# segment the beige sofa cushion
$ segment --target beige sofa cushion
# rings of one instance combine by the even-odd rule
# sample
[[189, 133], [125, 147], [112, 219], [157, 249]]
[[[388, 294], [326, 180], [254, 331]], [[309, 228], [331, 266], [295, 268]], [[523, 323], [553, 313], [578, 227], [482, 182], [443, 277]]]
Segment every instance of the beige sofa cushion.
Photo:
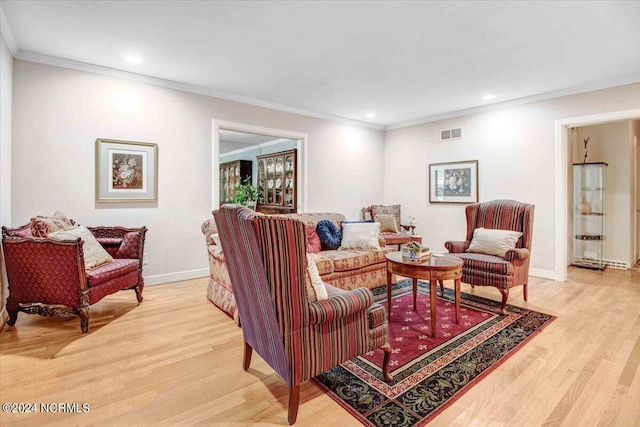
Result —
[[333, 261], [334, 272], [348, 271], [357, 269], [379, 263], [385, 262], [385, 255], [395, 250], [392, 248], [383, 248], [379, 251], [357, 250], [344, 250], [322, 251], [320, 255]]

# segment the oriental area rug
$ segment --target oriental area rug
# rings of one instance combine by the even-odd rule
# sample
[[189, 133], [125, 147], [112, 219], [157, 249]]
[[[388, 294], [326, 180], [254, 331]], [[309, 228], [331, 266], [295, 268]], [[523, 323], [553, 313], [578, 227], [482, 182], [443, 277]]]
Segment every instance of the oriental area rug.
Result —
[[[389, 323], [389, 339], [392, 349], [390, 370], [395, 379], [390, 383], [384, 382], [381, 371], [383, 352], [379, 349], [342, 364], [320, 375], [314, 379], [333, 399], [366, 426], [422, 426], [426, 424], [519, 349], [553, 320], [553, 316], [507, 304], [505, 315], [500, 314], [499, 302], [464, 293], [461, 294], [460, 322], [456, 325], [453, 289], [446, 289], [444, 297], [438, 298], [436, 338], [431, 338], [428, 283], [418, 282], [417, 310], [413, 312], [413, 299], [410, 280], [404, 280], [393, 287], [391, 315]], [[374, 290], [375, 299], [386, 307], [386, 291], [384, 287]]]

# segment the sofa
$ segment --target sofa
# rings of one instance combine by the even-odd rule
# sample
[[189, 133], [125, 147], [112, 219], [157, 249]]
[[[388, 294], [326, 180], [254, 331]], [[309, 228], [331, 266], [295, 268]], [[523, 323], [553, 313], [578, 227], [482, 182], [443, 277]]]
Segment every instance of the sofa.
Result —
[[[130, 228], [115, 226], [84, 227], [86, 233], [91, 235], [109, 259], [97, 265], [92, 265], [91, 249], [86, 237], [77, 237], [81, 227], [57, 213], [52, 217], [35, 217], [32, 222], [16, 228], [2, 227], [2, 243], [7, 274], [9, 293], [6, 306], [9, 315], [8, 326], [14, 326], [19, 311], [46, 316], [79, 317], [82, 334], [89, 331], [89, 307], [107, 296], [120, 290], [131, 289], [135, 291], [139, 303], [143, 300], [142, 293], [144, 285], [142, 274], [146, 227]], [[43, 226], [48, 220], [59, 221], [63, 218], [55, 232]], [[60, 232], [73, 234], [73, 237], [51, 237]]]
[[[381, 251], [365, 250], [323, 250], [313, 256], [322, 281], [341, 289], [350, 290], [361, 287], [373, 289], [386, 285], [386, 254], [397, 249], [390, 247], [381, 247]], [[215, 221], [212, 217], [203, 223], [201, 229], [205, 236], [209, 263], [210, 274], [207, 295], [210, 301], [228, 315], [240, 326], [240, 321], [225, 259], [220, 243]], [[308, 225], [316, 226], [319, 221], [328, 220], [332, 222], [341, 230], [345, 216], [339, 213], [294, 213], [281, 216], [297, 219]]]

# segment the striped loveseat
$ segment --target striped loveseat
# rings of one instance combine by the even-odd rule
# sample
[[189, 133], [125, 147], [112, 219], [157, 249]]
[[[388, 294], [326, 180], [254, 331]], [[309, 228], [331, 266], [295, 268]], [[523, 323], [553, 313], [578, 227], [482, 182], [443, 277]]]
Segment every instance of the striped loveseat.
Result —
[[[386, 285], [386, 265], [385, 254], [396, 249], [390, 246], [379, 251], [363, 250], [324, 250], [314, 255], [314, 259], [318, 268], [322, 281], [338, 288], [348, 290], [364, 287], [371, 289]], [[231, 317], [239, 325], [239, 317], [228, 271], [225, 261], [225, 255], [222, 249], [215, 220], [211, 218], [203, 223], [201, 229], [205, 236], [209, 263], [210, 274], [207, 295], [211, 302]], [[299, 220], [306, 224], [311, 224], [315, 227], [320, 220], [330, 220], [340, 228], [345, 216], [339, 213], [294, 213], [280, 216]]]

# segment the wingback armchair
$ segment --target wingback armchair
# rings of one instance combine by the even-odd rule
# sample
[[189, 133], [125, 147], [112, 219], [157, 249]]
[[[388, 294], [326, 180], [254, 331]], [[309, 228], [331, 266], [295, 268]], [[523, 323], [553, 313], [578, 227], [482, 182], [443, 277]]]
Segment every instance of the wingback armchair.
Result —
[[[523, 286], [523, 300], [527, 301], [527, 290], [534, 212], [534, 205], [519, 202], [511, 200], [496, 200], [468, 205], [465, 210], [467, 226], [465, 241], [445, 241], [445, 246], [449, 252], [464, 260], [462, 282], [476, 286], [494, 286], [502, 293], [501, 311], [504, 313], [510, 289], [516, 286]], [[514, 249], [508, 250], [503, 257], [478, 253], [468, 252], [476, 228], [508, 230], [521, 232], [522, 236], [517, 241]]]
[[372, 205], [362, 208], [360, 212], [360, 219], [366, 221], [375, 219], [376, 215], [380, 214], [393, 216], [395, 219], [397, 232], [382, 231], [380, 235], [387, 246], [397, 245], [399, 250], [402, 244], [408, 243], [412, 240], [411, 235], [406, 232], [415, 227], [411, 225], [401, 225], [401, 204], [396, 204], [394, 205]]
[[8, 280], [9, 293], [6, 306], [9, 315], [8, 326], [14, 326], [19, 311], [46, 316], [80, 317], [82, 333], [87, 333], [89, 328], [89, 306], [99, 301], [106, 296], [123, 289], [134, 289], [139, 303], [143, 300], [142, 293], [144, 285], [142, 274], [144, 246], [146, 227], [136, 228], [114, 227], [87, 227], [103, 248], [112, 256], [114, 260], [86, 271], [83, 248], [84, 242], [79, 238], [72, 240], [61, 240], [45, 237], [32, 237], [29, 231], [30, 223], [14, 229], [2, 227], [2, 243]]
[[214, 215], [241, 319], [244, 342], [244, 370], [248, 369], [253, 349], [289, 384], [288, 420], [291, 425], [296, 421], [299, 399], [300, 384], [341, 363], [377, 348], [384, 349], [383, 375], [388, 382], [392, 380], [388, 367], [391, 350], [388, 340], [388, 323], [385, 309], [374, 301], [372, 292], [364, 288], [347, 291], [326, 285], [329, 298], [310, 302], [307, 293], [305, 281], [307, 265], [306, 257], [307, 237], [305, 224], [299, 220], [282, 217], [260, 215], [246, 208], [234, 205], [223, 205]]

